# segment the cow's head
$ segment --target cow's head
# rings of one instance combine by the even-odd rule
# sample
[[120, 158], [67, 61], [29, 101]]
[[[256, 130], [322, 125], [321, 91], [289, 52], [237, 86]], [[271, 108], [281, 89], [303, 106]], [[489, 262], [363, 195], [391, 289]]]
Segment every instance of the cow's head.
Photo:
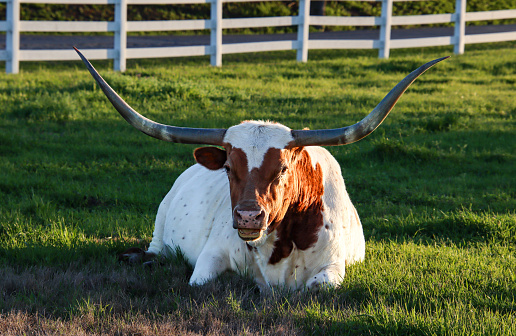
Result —
[[[206, 147], [198, 148], [194, 154], [197, 162], [212, 170], [224, 169], [229, 179], [231, 199], [233, 212], [233, 227], [238, 230], [239, 237], [247, 241], [259, 241], [274, 229], [281, 221], [290, 207], [301, 202], [308, 194], [300, 184], [302, 179], [304, 184], [309, 184], [307, 174], [312, 178], [316, 175], [316, 167], [312, 167], [303, 148], [298, 146], [294, 147], [289, 146], [294, 140], [290, 129], [282, 125], [268, 122], [248, 121], [228, 129], [224, 138], [224, 150], [214, 147]], [[318, 186], [310, 189], [310, 195], [316, 193], [319, 198], [322, 194], [322, 188], [321, 181], [315, 181]]]
[[[246, 122], [228, 129], [200, 129], [176, 127], [157, 123], [142, 116], [121, 99], [109, 86], [80, 52], [76, 49], [90, 72], [113, 105], [130, 124], [146, 134], [162, 140], [180, 143], [205, 144], [223, 146], [224, 150], [214, 147], [205, 147], [195, 150], [196, 161], [212, 170], [225, 169], [229, 178], [233, 215], [233, 225], [243, 240], [258, 242], [274, 230], [292, 204], [304, 201], [299, 199], [308, 195], [321, 198], [322, 192], [322, 181], [320, 167], [313, 166], [302, 147], [316, 145], [321, 146], [344, 145], [357, 141], [374, 131], [385, 118], [401, 96], [414, 80], [432, 66], [448, 57], [441, 58], [427, 63], [414, 71], [397, 84], [373, 110], [370, 114], [356, 124], [338, 129], [318, 130], [292, 130], [280, 124], [257, 122]], [[309, 185], [302, 179], [314, 179]], [[307, 185], [315, 190], [306, 191]]]

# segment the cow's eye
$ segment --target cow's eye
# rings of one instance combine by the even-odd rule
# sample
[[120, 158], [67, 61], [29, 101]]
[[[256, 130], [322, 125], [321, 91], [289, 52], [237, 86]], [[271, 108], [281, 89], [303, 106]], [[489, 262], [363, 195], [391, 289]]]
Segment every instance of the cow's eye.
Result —
[[275, 180], [279, 180], [284, 177], [286, 172], [288, 171], [288, 167], [286, 166], [281, 166], [281, 167], [278, 172], [277, 170], [275, 177], [274, 178]]

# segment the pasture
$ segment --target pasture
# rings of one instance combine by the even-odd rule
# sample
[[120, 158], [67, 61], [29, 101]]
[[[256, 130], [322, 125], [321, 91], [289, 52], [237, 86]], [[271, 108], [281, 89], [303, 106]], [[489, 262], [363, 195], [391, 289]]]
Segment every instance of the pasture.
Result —
[[[372, 135], [352, 145], [328, 148], [340, 163], [348, 191], [363, 223], [366, 240], [366, 261], [349, 268], [340, 288], [314, 292], [292, 292], [279, 288], [270, 296], [261, 296], [251, 281], [243, 275], [226, 274], [204, 286], [192, 289], [187, 283], [192, 270], [180, 257], [163, 259], [153, 268], [118, 263], [116, 254], [131, 246], [145, 247], [151, 240], [156, 209], [178, 175], [194, 162], [192, 152], [195, 146], [160, 142], [133, 129], [115, 112], [81, 62], [23, 63], [19, 75], [0, 74], [0, 335], [275, 335], [379, 335], [392, 334], [451, 335], [516, 335], [516, 50], [513, 42], [468, 47], [465, 55], [456, 55], [426, 72], [408, 90], [385, 121]], [[92, 62], [112, 87], [140, 113], [161, 123], [195, 127], [228, 127], [247, 119], [273, 119], [295, 129], [335, 128], [353, 124], [367, 114], [400, 79], [426, 61], [453, 53], [450, 47], [392, 51], [390, 60], [378, 60], [376, 51], [310, 51], [310, 61], [304, 65], [294, 61], [293, 52], [226, 56], [223, 68], [213, 68], [200, 58], [130, 61], [124, 74], [113, 72], [108, 61]]]

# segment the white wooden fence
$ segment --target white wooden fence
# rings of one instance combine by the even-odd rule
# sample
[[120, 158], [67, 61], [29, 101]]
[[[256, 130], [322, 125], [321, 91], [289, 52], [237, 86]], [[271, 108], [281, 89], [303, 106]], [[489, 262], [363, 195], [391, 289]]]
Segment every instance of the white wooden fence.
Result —
[[[0, 51], [0, 61], [6, 61], [6, 73], [18, 73], [20, 61], [77, 60], [77, 56], [71, 47], [67, 50], [60, 49], [38, 50], [20, 50], [20, 32], [114, 32], [114, 49], [87, 49], [85, 53], [89, 59], [113, 59], [115, 70], [124, 71], [126, 67], [126, 59], [210, 55], [212, 66], [222, 66], [222, 54], [284, 50], [297, 50], [297, 61], [306, 62], [308, 57], [308, 50], [319, 49], [379, 49], [379, 58], [388, 58], [390, 49], [399, 48], [454, 45], [454, 53], [463, 54], [465, 44], [516, 40], [516, 31], [499, 33], [465, 35], [465, 24], [469, 21], [491, 20], [516, 18], [516, 9], [476, 12], [466, 12], [466, 0], [456, 0], [455, 13], [426, 15], [392, 16], [392, 6], [394, 1], [412, 1], [410, 0], [367, 0], [381, 2], [382, 10], [380, 17], [352, 17], [314, 16], [309, 14], [310, 0], [299, 0], [299, 12], [297, 16], [254, 18], [222, 18], [222, 3], [261, 1], [265, 0], [0, 0], [7, 3], [6, 10], [6, 21], [0, 21], [0, 31], [6, 33], [6, 48]], [[115, 21], [104, 22], [96, 21], [20, 21], [20, 3], [75, 4], [115, 5]], [[127, 5], [173, 4], [197, 4], [208, 3], [212, 6], [210, 19], [200, 20], [138, 21], [127, 21]], [[210, 45], [149, 48], [127, 48], [127, 32], [203, 30], [211, 30]], [[222, 44], [222, 30], [237, 28], [274, 27], [277, 26], [297, 26], [297, 40]], [[343, 40], [309, 40], [309, 25], [326, 26], [380, 26], [380, 39]], [[422, 25], [435, 23], [453, 23], [455, 27], [454, 36], [427, 37], [423, 38], [391, 39], [391, 25]]]

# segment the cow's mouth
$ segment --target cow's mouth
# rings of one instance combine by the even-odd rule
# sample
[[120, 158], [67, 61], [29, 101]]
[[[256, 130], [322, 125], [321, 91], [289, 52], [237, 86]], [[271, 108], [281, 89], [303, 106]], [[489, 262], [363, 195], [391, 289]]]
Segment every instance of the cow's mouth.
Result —
[[239, 228], [238, 230], [238, 234], [240, 238], [246, 241], [252, 241], [258, 239], [262, 236], [262, 233], [263, 231], [259, 229], [247, 229]]

